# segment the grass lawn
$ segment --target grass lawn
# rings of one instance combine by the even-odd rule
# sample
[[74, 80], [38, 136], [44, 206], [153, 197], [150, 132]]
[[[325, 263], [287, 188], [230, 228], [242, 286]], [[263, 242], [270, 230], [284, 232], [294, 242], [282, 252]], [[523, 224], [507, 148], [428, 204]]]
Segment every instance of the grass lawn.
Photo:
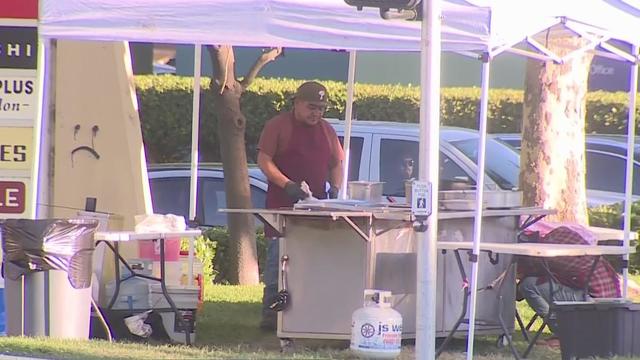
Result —
[[[197, 320], [196, 346], [192, 346], [128, 343], [110, 343], [102, 340], [80, 341], [57, 340], [42, 338], [0, 337], [0, 354], [24, 355], [50, 359], [355, 359], [348, 349], [348, 341], [309, 340], [296, 340], [294, 353], [285, 355], [280, 352], [279, 342], [275, 334], [262, 331], [258, 328], [260, 317], [260, 303], [262, 292], [262, 286], [228, 286], [212, 285], [207, 287], [204, 308]], [[495, 346], [496, 337], [476, 337], [474, 359], [512, 359], [509, 349], [500, 349]], [[448, 350], [439, 359], [465, 359], [466, 340], [462, 339], [453, 341]], [[560, 359], [560, 351], [538, 346], [530, 354], [529, 359]], [[411, 359], [415, 358], [413, 345], [405, 344], [399, 359]], [[526, 322], [532, 313], [523, 301], [517, 305]], [[526, 345], [518, 332], [515, 336], [518, 349], [522, 352]], [[640, 276], [634, 276], [635, 281], [640, 283]]]

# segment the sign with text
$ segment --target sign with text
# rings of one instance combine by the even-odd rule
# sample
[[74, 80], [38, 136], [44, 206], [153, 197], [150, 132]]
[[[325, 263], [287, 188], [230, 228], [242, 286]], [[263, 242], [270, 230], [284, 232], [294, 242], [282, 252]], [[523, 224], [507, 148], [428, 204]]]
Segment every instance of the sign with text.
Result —
[[0, 26], [0, 68], [13, 69], [36, 69], [37, 61], [38, 38], [37, 33], [37, 27], [5, 26]]
[[2, 0], [0, 3], [0, 18], [28, 19], [38, 19], [38, 0]]
[[0, 0], [0, 218], [29, 218], [34, 216], [33, 191], [38, 177], [32, 173], [36, 154], [33, 149], [39, 138], [34, 129], [38, 123], [39, 92], [38, 87], [38, 0]]
[[31, 150], [33, 141], [33, 129], [29, 127], [25, 128], [15, 127], [0, 127], [0, 170], [29, 170], [32, 166], [33, 155]]
[[26, 186], [24, 182], [20, 181], [0, 181], [0, 214], [21, 214], [25, 211], [26, 205]]
[[426, 217], [432, 214], [431, 204], [431, 183], [424, 181], [414, 181], [412, 188], [412, 203], [411, 210], [413, 215], [417, 217]]
[[37, 109], [38, 95], [36, 89], [36, 76], [2, 76], [0, 70], [0, 120], [34, 120], [37, 113]]

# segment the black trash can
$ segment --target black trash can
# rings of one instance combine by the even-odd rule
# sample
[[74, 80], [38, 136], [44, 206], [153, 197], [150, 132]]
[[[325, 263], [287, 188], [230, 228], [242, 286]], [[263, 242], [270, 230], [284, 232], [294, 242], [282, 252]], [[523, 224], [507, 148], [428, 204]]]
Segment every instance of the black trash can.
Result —
[[0, 234], [3, 252], [2, 272], [5, 279], [5, 293], [7, 335], [46, 336], [61, 338], [88, 338], [91, 307], [91, 287], [92, 259], [94, 247], [94, 233], [98, 225], [97, 220], [73, 219], [8, 219], [0, 222]]
[[593, 357], [640, 356], [640, 304], [623, 301], [611, 300], [612, 301], [578, 302], [558, 303], [555, 308], [558, 319], [558, 330], [561, 346], [562, 359], [576, 359]]

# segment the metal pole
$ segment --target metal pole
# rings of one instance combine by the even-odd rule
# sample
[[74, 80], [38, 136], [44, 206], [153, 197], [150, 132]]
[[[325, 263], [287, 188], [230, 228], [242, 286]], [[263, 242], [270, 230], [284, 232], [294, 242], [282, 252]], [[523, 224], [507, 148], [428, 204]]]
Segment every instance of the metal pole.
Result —
[[[623, 240], [625, 249], [629, 249], [630, 241], [631, 213], [632, 199], [634, 158], [635, 136], [635, 117], [638, 75], [638, 63], [640, 59], [638, 51], [638, 46], [633, 46], [633, 53], [637, 60], [632, 64], [629, 79], [630, 82], [628, 114], [627, 145], [626, 173], [625, 180], [624, 224], [624, 235]], [[628, 252], [623, 255], [624, 262], [628, 265], [623, 268], [623, 297], [627, 299], [628, 285], [628, 268], [629, 254]]]
[[479, 256], [482, 227], [483, 201], [486, 137], [486, 129], [487, 117], [490, 64], [486, 58], [482, 65], [481, 93], [479, 133], [476, 197], [473, 240], [471, 277], [470, 282], [470, 287], [469, 322], [467, 344], [467, 360], [473, 359], [473, 351], [476, 313], [477, 291], [477, 284], [479, 268], [478, 260]]
[[198, 159], [199, 161], [198, 150], [199, 124], [200, 96], [201, 61], [201, 50], [202, 48], [200, 44], [195, 44], [194, 49], [194, 77], [193, 88], [192, 111], [191, 165], [190, 199], [189, 210], [189, 219], [191, 220], [195, 219], [196, 211], [197, 188], [198, 166]]
[[416, 359], [435, 359], [436, 290], [437, 284], [437, 249], [436, 244], [437, 238], [439, 159], [440, 99], [440, 68], [441, 46], [441, 0], [424, 0], [422, 4], [424, 13], [421, 29], [421, 44], [420, 61], [421, 75], [420, 126], [419, 180], [430, 182], [432, 191], [431, 204], [432, 213], [427, 220], [428, 232], [417, 232], [417, 288]]
[[27, 216], [34, 219], [41, 218], [47, 218], [50, 210], [44, 205], [38, 204], [49, 204], [51, 178], [49, 178], [50, 162], [52, 152], [50, 148], [51, 144], [50, 125], [51, 114], [50, 109], [50, 104], [53, 75], [51, 69], [51, 39], [39, 37], [38, 46], [38, 82], [39, 86], [38, 95], [38, 102], [40, 105], [37, 110], [37, 114], [34, 126], [34, 149], [33, 154], [35, 154], [31, 178], [31, 213]]
[[351, 130], [352, 120], [352, 114], [354, 90], [355, 75], [356, 57], [357, 54], [355, 50], [349, 50], [349, 57], [348, 79], [347, 88], [347, 98], [345, 112], [345, 133], [343, 141], [343, 147], [345, 155], [345, 160], [343, 164], [344, 170], [344, 177], [342, 185], [341, 183], [340, 198], [345, 200], [347, 196], [347, 182], [349, 178], [349, 169]]
[[[202, 48], [201, 44], [194, 44], [194, 71], [193, 94], [192, 117], [192, 132], [191, 155], [191, 173], [190, 192], [189, 219], [194, 220], [196, 216], [197, 194], [198, 166], [199, 157], [198, 152], [199, 125], [200, 111], [200, 97], [201, 63], [201, 52]], [[188, 282], [189, 286], [193, 284], [194, 237], [189, 237], [188, 262], [187, 270]]]

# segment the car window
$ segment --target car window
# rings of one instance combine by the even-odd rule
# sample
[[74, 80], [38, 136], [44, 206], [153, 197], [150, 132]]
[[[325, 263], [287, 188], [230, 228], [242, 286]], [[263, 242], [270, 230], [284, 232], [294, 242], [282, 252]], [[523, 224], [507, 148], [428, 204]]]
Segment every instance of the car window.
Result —
[[[349, 174], [348, 181], [357, 181], [359, 178], [359, 173], [361, 162], [364, 139], [362, 137], [352, 136], [350, 144], [350, 149], [349, 170]], [[339, 139], [342, 146], [344, 147], [344, 137], [340, 135]]]
[[188, 220], [189, 205], [190, 183], [189, 178], [181, 177], [179, 178], [162, 178], [150, 179], [150, 189], [152, 197], [152, 204], [154, 213], [161, 214], [172, 214], [182, 216]]
[[379, 161], [380, 177], [380, 181], [384, 182], [383, 187], [383, 194], [386, 196], [404, 196], [404, 181], [413, 178], [417, 178], [419, 173], [418, 158], [419, 144], [415, 141], [395, 139], [382, 139], [380, 143], [380, 157]]
[[[507, 190], [518, 188], [519, 184], [520, 164], [520, 155], [507, 145], [491, 139], [487, 139], [486, 143], [485, 164], [485, 173], [501, 188]], [[477, 164], [478, 154], [478, 138], [449, 142], [455, 147]]]
[[[624, 193], [625, 179], [626, 159], [622, 157], [613, 155], [590, 151], [587, 151], [586, 156], [587, 169], [586, 176], [586, 185], [587, 189], [613, 192]], [[634, 195], [640, 195], [640, 179], [635, 175], [640, 174], [639, 165], [634, 165], [633, 189], [632, 191]]]
[[[227, 208], [226, 199], [226, 194], [223, 179], [217, 178], [211, 178], [207, 179], [202, 179], [199, 198], [204, 200], [202, 205], [203, 211], [204, 225], [217, 226], [227, 226], [227, 214], [219, 211], [222, 208]], [[254, 208], [265, 208], [266, 192], [261, 189], [254, 186], [250, 185], [252, 203]]]
[[457, 164], [448, 156], [440, 152], [440, 188], [444, 190], [449, 189], [453, 186], [453, 184], [461, 181], [475, 188], [476, 182]]
[[226, 214], [218, 212], [218, 209], [226, 207], [226, 194], [224, 188], [224, 183], [223, 179], [201, 179], [200, 195], [199, 198], [203, 200], [202, 204], [203, 214], [203, 221], [205, 225], [218, 226], [226, 225]]

